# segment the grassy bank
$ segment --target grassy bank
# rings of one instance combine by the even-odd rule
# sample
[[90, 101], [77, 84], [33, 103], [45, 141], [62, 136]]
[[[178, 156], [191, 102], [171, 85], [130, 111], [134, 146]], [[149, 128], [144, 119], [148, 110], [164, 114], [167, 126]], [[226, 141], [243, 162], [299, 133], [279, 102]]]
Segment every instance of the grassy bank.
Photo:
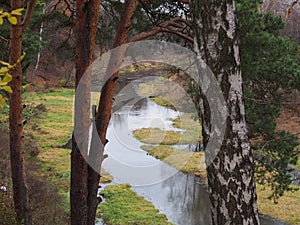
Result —
[[36, 158], [41, 166], [41, 170], [37, 172], [48, 177], [50, 183], [58, 187], [61, 193], [65, 193], [69, 191], [70, 165], [70, 150], [61, 148], [60, 147], [69, 137], [73, 129], [72, 117], [73, 113], [73, 104], [74, 90], [66, 89], [56, 89], [43, 92], [26, 92], [24, 96], [24, 103], [28, 105], [42, 105], [45, 107], [45, 111], [39, 115], [30, 119], [24, 129], [25, 133], [25, 137], [32, 139], [29, 142], [35, 142], [40, 151]]
[[[182, 134], [172, 131], [164, 131], [157, 129], [142, 128], [133, 132], [134, 136], [141, 141], [147, 144], [141, 147], [153, 156], [164, 161], [172, 166], [185, 173], [193, 174], [200, 177], [205, 178], [206, 175], [204, 159], [205, 155], [201, 152], [188, 152], [172, 148], [169, 145], [181, 143], [188, 143], [188, 139], [186, 137], [193, 135], [193, 130], [199, 129], [200, 124], [196, 122], [192, 119], [192, 115], [188, 114], [184, 114], [184, 115], [173, 120], [173, 126], [185, 130]], [[277, 204], [268, 198], [272, 195], [272, 191], [268, 186], [257, 185], [258, 202], [260, 213], [265, 214], [286, 222], [292, 225], [300, 225], [300, 191], [290, 192], [286, 192], [279, 200]], [[201, 142], [201, 137], [199, 139]]]
[[204, 178], [206, 177], [206, 167], [204, 161], [204, 153], [202, 152], [189, 152], [181, 150], [176, 149], [165, 145], [155, 146], [144, 145], [140, 147], [151, 155], [165, 162], [174, 167], [180, 171], [184, 173], [191, 173], [199, 177]]
[[[33, 224], [43, 224], [47, 221], [52, 224], [68, 224], [69, 204], [67, 194], [69, 189], [70, 167], [70, 150], [59, 148], [60, 144], [65, 142], [72, 131], [72, 117], [73, 99], [74, 91], [66, 89], [56, 89], [54, 90], [48, 90], [44, 92], [25, 92], [23, 95], [23, 105], [24, 103], [23, 117], [26, 122], [24, 129], [24, 147], [26, 160], [27, 178], [29, 189], [29, 193], [32, 209], [32, 220]], [[5, 108], [1, 115], [2, 126], [7, 128], [8, 108]]]
[[[293, 192], [286, 192], [279, 200], [277, 204], [268, 198], [271, 196], [272, 192], [270, 188], [266, 186], [258, 185], [257, 187], [258, 201], [259, 209], [260, 213], [271, 216], [278, 219], [286, 222], [292, 225], [300, 225], [300, 190]], [[206, 175], [204, 159], [205, 155], [201, 152], [187, 152], [173, 148], [164, 145], [154, 146], [145, 145], [141, 147], [151, 155], [157, 158], [162, 160], [176, 168], [185, 173], [193, 174], [202, 178]]]
[[[67, 89], [55, 89], [42, 92], [26, 92], [24, 95], [24, 104], [27, 105], [25, 109], [24, 115], [28, 123], [24, 126], [26, 157], [27, 164], [35, 164], [34, 169], [30, 165], [29, 172], [34, 177], [38, 177], [42, 178], [46, 185], [54, 188], [49, 194], [49, 190], [41, 189], [52, 199], [47, 199], [45, 204], [44, 199], [40, 194], [40, 203], [35, 203], [44, 205], [51, 204], [54, 206], [48, 207], [49, 212], [53, 208], [62, 211], [62, 214], [68, 216], [69, 206], [69, 198], [68, 193], [70, 186], [70, 149], [65, 149], [60, 147], [68, 140], [73, 129], [73, 105], [74, 91]], [[149, 221], [153, 221], [153, 224], [168, 224], [166, 216], [161, 214], [155, 209], [153, 205], [132, 191], [128, 185], [122, 185], [117, 187], [108, 187], [103, 193], [107, 200], [105, 204], [100, 204], [100, 210], [108, 224], [150, 224]], [[52, 224], [67, 224], [66, 219], [60, 219], [48, 212], [48, 217], [55, 218], [56, 222]], [[100, 182], [110, 182], [112, 178], [108, 173], [102, 170], [103, 177]], [[34, 181], [32, 185], [33, 188], [40, 188], [41, 182]], [[45, 215], [40, 211], [41, 207], [34, 209], [36, 215]], [[39, 217], [39, 224], [49, 219]], [[111, 210], [111, 208], [119, 210], [116, 216]], [[1, 121], [6, 121], [5, 114], [1, 114]], [[61, 196], [62, 198], [57, 199], [54, 194]], [[37, 195], [40, 191], [34, 191]], [[0, 204], [0, 212], [2, 211]]]
[[143, 142], [149, 144], [171, 145], [180, 144], [194, 144], [202, 141], [201, 128], [200, 123], [196, 121], [192, 118], [192, 114], [184, 114], [173, 120], [173, 126], [183, 130], [182, 132], [177, 131], [163, 130], [156, 128], [144, 128], [133, 131], [133, 135], [138, 139]]
[[153, 205], [142, 197], [137, 195], [135, 192], [131, 190], [129, 185], [123, 184], [122, 185], [112, 186], [106, 187], [102, 193], [106, 201], [98, 206], [98, 214], [103, 214], [102, 218], [105, 223], [111, 225], [158, 225], [171, 225], [172, 223], [167, 222], [167, 217], [164, 215], [159, 213], [159, 211], [153, 207]]

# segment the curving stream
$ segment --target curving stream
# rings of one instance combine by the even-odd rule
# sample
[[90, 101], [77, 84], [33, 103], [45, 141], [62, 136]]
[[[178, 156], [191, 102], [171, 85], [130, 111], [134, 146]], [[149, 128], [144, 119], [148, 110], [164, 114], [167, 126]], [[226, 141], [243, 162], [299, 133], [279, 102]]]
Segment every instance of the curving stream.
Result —
[[[113, 184], [125, 183], [129, 183], [136, 192], [154, 204], [155, 207], [162, 213], [166, 214], [170, 222], [179, 225], [204, 225], [211, 224], [210, 209], [210, 204], [207, 191], [201, 180], [194, 176], [182, 173], [165, 163], [149, 155], [139, 147], [143, 144], [133, 137], [132, 130], [150, 127], [165, 130], [174, 130], [170, 119], [176, 118], [180, 113], [164, 107], [159, 106], [150, 100], [146, 98], [132, 104], [128, 104], [115, 112], [112, 118], [107, 135], [109, 142], [106, 147], [106, 152], [109, 156], [103, 163], [102, 167], [114, 177]], [[280, 222], [266, 216], [261, 216], [261, 225], [284, 225], [285, 223]], [[178, 146], [182, 148], [188, 148], [188, 146]]]

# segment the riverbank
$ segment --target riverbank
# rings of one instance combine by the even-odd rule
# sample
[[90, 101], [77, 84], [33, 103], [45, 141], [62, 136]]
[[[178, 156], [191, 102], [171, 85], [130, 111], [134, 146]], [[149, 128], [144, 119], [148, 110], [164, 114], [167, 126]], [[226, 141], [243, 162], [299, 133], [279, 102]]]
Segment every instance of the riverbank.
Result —
[[[33, 221], [37, 224], [43, 224], [51, 218], [51, 225], [68, 225], [69, 209], [70, 167], [70, 149], [62, 147], [69, 138], [73, 128], [73, 112], [74, 90], [68, 89], [51, 89], [39, 92], [24, 92], [24, 104], [26, 107], [24, 110], [24, 118], [28, 121], [24, 128], [26, 162], [29, 181], [29, 186], [32, 190], [31, 199], [34, 204], [32, 208], [33, 212]], [[167, 221], [166, 216], [160, 213], [153, 205], [130, 189], [129, 185], [123, 185], [119, 186], [111, 185], [104, 190], [103, 194], [106, 200], [106, 204], [100, 204], [99, 211], [103, 217], [105, 222], [112, 225], [119, 224], [127, 225], [134, 224], [149, 224], [144, 221], [150, 221], [154, 218], [155, 224], [171, 225]], [[1, 156], [0, 165], [7, 165], [9, 160], [8, 155], [8, 136], [3, 133], [1, 141], [6, 144], [0, 147], [0, 152]], [[7, 108], [0, 113], [0, 127], [7, 130], [8, 124]], [[9, 206], [0, 207], [0, 212], [13, 223], [13, 211]], [[107, 172], [101, 171], [105, 178], [100, 180], [103, 183], [111, 182], [112, 178]], [[5, 176], [8, 181], [3, 181], [10, 190], [12, 186], [7, 182], [10, 180], [8, 172]], [[111, 206], [118, 210], [118, 219], [115, 218], [115, 213], [112, 213]], [[130, 214], [133, 222], [128, 222], [128, 215]], [[1, 194], [0, 199], [4, 199], [5, 196]], [[9, 171], [9, 168], [5, 167], [5, 171]]]
[[[41, 224], [50, 223], [54, 225], [68, 224], [69, 218], [69, 203], [68, 196], [70, 171], [69, 166], [70, 150], [58, 148], [61, 142], [62, 144], [72, 131], [72, 117], [73, 99], [74, 91], [67, 89], [53, 89], [39, 92], [30, 92], [26, 91], [23, 95], [23, 102], [24, 106], [23, 117], [26, 124], [24, 127], [24, 148], [25, 154], [27, 179], [29, 190], [29, 197], [31, 205], [32, 215], [32, 224]], [[7, 112], [8, 108], [4, 108], [0, 114], [1, 126], [8, 133], [8, 116]], [[8, 148], [3, 147], [3, 143], [0, 148], [0, 152], [9, 155]], [[12, 193], [12, 183], [7, 183], [9, 195]], [[2, 142], [8, 145], [10, 140], [7, 139]], [[9, 181], [10, 177], [8, 172], [6, 176]]]
[[150, 202], [145, 200], [143, 197], [139, 196], [132, 190], [130, 185], [126, 184], [122, 184], [118, 185], [114, 185], [108, 186], [101, 192], [106, 202], [100, 204], [97, 212], [101, 217], [105, 224], [116, 225], [122, 225], [120, 224], [129, 225], [158, 225], [172, 225], [164, 214], [159, 213], [159, 212]]
[[[171, 147], [164, 142], [159, 145], [151, 139], [157, 136], [162, 140], [166, 140], [173, 145], [180, 137], [174, 137], [174, 135], [170, 135], [170, 131], [164, 131], [156, 129], [150, 129], [146, 133], [147, 128], [143, 128], [132, 132], [134, 136], [147, 145], [141, 147], [151, 155], [169, 164], [184, 173], [191, 174], [205, 179], [205, 164], [204, 159], [205, 155], [204, 152], [189, 152]], [[268, 215], [292, 225], [300, 225], [300, 191], [286, 192], [283, 196], [279, 198], [277, 205], [271, 200], [269, 198], [273, 192], [269, 186], [257, 185], [258, 204], [260, 213]], [[190, 123], [196, 123], [196, 121], [177, 118], [178, 119], [173, 120], [173, 124], [176, 128], [181, 126], [178, 125], [180, 120], [184, 120], [185, 124], [183, 128], [190, 129], [188, 128], [197, 126]], [[183, 114], [183, 118], [187, 118], [187, 116]], [[184, 164], [180, 161], [185, 160]], [[294, 186], [292, 187], [296, 188], [298, 187]], [[177, 166], [178, 163], [180, 167]]]
[[[70, 163], [70, 149], [59, 148], [68, 139], [72, 129], [72, 115], [74, 91], [66, 89], [53, 89], [42, 92], [34, 93], [26, 92], [25, 97], [25, 101], [28, 108], [26, 113], [27, 123], [25, 127], [26, 159], [28, 164], [33, 165], [29, 168], [31, 175], [40, 178], [31, 183], [32, 191], [36, 196], [34, 201], [35, 213], [38, 217], [39, 224], [47, 218], [52, 218], [54, 222], [51, 224], [67, 224], [68, 219], [69, 201], [67, 193], [69, 189]], [[291, 193], [286, 193], [283, 197], [279, 199], [279, 203], [275, 205], [267, 198], [270, 192], [264, 187], [258, 186], [259, 206], [262, 213], [267, 214], [293, 225], [299, 225], [299, 192]], [[189, 163], [189, 167], [180, 169], [186, 173], [198, 174], [199, 168], [198, 159], [203, 161], [204, 153], [191, 154], [184, 157], [193, 159], [195, 163]], [[174, 159], [182, 158], [182, 152], [173, 149], [166, 151], [159, 149], [151, 149], [153, 155], [158, 154], [157, 159], [159, 157], [171, 159], [168, 155], [175, 155]], [[119, 215], [123, 215], [121, 219], [125, 221], [128, 213], [126, 203], [121, 195], [113, 195], [112, 201], [121, 207], [118, 212]], [[157, 216], [162, 219], [158, 224], [164, 224], [166, 221], [164, 216]], [[153, 206], [153, 214], [159, 214]], [[142, 218], [143, 210], [134, 210], [140, 213]], [[1, 116], [0, 120], [5, 122], [5, 118]], [[142, 203], [143, 199], [139, 198], [138, 203]], [[41, 193], [35, 190], [41, 188]], [[124, 221], [123, 225], [129, 225]], [[121, 221], [115, 224], [122, 224]], [[141, 223], [135, 221], [137, 225]], [[106, 196], [110, 195], [108, 191]], [[135, 193], [136, 198], [139, 195]], [[135, 218], [138, 215], [133, 214]], [[197, 167], [191, 165], [198, 165]]]

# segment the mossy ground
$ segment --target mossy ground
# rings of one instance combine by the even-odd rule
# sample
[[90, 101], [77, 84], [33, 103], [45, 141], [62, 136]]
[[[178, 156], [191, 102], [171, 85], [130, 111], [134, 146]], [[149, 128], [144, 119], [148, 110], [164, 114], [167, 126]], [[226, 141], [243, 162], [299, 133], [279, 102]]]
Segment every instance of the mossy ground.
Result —
[[104, 189], [102, 193], [106, 201], [104, 203], [99, 205], [98, 214], [104, 214], [102, 218], [105, 224], [114, 225], [164, 225], [171, 225], [172, 223], [167, 222], [167, 217], [164, 215], [159, 213], [159, 211], [153, 207], [153, 205], [142, 197], [137, 195], [134, 191], [131, 190], [129, 185], [122, 184], [115, 186], [109, 186]]

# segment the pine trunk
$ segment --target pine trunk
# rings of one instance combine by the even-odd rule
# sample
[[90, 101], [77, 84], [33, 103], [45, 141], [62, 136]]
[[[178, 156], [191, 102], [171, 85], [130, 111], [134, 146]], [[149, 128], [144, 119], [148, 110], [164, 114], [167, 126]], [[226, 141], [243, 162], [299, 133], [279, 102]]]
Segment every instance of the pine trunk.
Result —
[[[25, 225], [30, 225], [30, 212], [28, 194], [28, 189], [26, 181], [26, 174], [24, 154], [23, 145], [23, 122], [22, 113], [23, 109], [22, 100], [22, 67], [20, 62], [17, 61], [21, 58], [22, 50], [22, 40], [23, 36], [22, 34], [21, 17], [17, 16], [18, 25], [11, 25], [10, 42], [10, 48], [9, 63], [13, 66], [16, 62], [16, 65], [10, 72], [13, 78], [10, 84], [13, 91], [10, 97], [10, 155], [13, 187], [14, 207], [15, 205], [16, 216], [18, 221], [23, 221]], [[21, 0], [11, 0], [11, 10], [22, 8]]]
[[[101, 143], [97, 143], [97, 137], [93, 138], [92, 141], [90, 153], [90, 165], [94, 165], [91, 167], [89, 167], [89, 177], [88, 175], [89, 183], [89, 205], [90, 209], [89, 216], [91, 218], [95, 215], [99, 200], [97, 199], [98, 185], [100, 177], [100, 172], [101, 166], [103, 159], [103, 154], [106, 141], [106, 135], [108, 126], [111, 116], [114, 93], [119, 73], [110, 73], [121, 65], [124, 53], [126, 49], [124, 48], [120, 48], [120, 51], [113, 51], [113, 55], [112, 53], [106, 73], [105, 83], [101, 91], [101, 96], [99, 101], [98, 110], [97, 114], [95, 116], [95, 129], [98, 133], [101, 141]], [[121, 16], [120, 22], [117, 31], [113, 47], [118, 47], [127, 42], [130, 26], [132, 16], [138, 4], [138, 2], [134, 0], [125, 0], [123, 12]], [[89, 221], [89, 225], [94, 225], [93, 221]], [[94, 171], [96, 167], [98, 171]]]
[[[100, 0], [77, 0], [76, 3], [76, 89], [80, 81], [82, 85], [87, 88], [82, 88], [76, 93], [75, 106], [74, 126], [78, 135], [77, 135], [76, 141], [73, 134], [72, 142], [71, 165], [71, 191], [70, 195], [71, 213], [71, 225], [80, 225], [95, 224], [95, 213], [91, 213], [91, 211], [96, 211], [94, 205], [88, 201], [89, 191], [90, 193], [88, 182], [88, 165], [86, 160], [88, 147], [88, 139], [90, 120], [90, 78], [87, 73], [84, 79], [81, 81], [83, 76], [92, 62], [92, 57], [94, 50], [94, 45], [97, 27], [99, 7], [100, 7]], [[75, 107], [79, 105], [81, 107]]]
[[[192, 12], [194, 20], [195, 42], [195, 52], [203, 59], [213, 72], [221, 87], [227, 108], [228, 114], [226, 120], [225, 136], [220, 150], [211, 164], [207, 165], [209, 191], [212, 208], [212, 220], [214, 225], [236, 224], [237, 225], [259, 225], [256, 191], [254, 177], [254, 162], [248, 138], [245, 117], [245, 111], [243, 99], [242, 81], [239, 48], [239, 41], [237, 35], [235, 12], [235, 5], [233, 0], [206, 1], [200, 1], [192, 0]], [[203, 94], [201, 92], [200, 103], [202, 111], [202, 116], [204, 143], [205, 148], [212, 133], [217, 131], [211, 131], [211, 110]]]

